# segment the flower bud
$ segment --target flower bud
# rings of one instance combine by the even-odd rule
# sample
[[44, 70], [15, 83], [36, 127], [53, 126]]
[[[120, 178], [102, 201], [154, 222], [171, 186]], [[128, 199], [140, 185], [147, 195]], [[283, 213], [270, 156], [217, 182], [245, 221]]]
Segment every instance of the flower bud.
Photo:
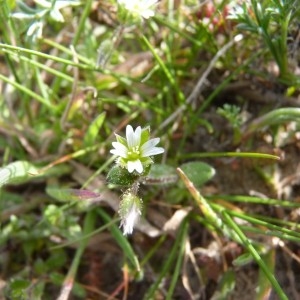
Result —
[[119, 214], [121, 218], [121, 222], [120, 227], [124, 228], [123, 229], [123, 234], [125, 235], [132, 234], [134, 226], [136, 225], [142, 213], [142, 200], [131, 192], [132, 191], [127, 191], [122, 197], [120, 204], [119, 210]]

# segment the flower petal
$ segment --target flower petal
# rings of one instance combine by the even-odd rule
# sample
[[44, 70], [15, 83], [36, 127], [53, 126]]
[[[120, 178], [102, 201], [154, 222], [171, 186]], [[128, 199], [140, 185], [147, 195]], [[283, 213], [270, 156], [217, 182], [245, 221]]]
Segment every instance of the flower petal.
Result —
[[126, 137], [127, 143], [129, 148], [131, 148], [134, 142], [134, 131], [131, 125], [127, 125], [126, 128]]
[[144, 0], [144, 4], [143, 5], [148, 7], [152, 6], [158, 2], [158, 0]]
[[153, 148], [148, 151], [144, 153], [143, 153], [142, 157], [152, 156], [153, 155], [157, 155], [163, 153], [164, 153], [164, 148], [160, 147], [155, 147]]
[[135, 131], [134, 136], [135, 142], [134, 146], [140, 146], [141, 139], [141, 135], [142, 131], [141, 126], [138, 126]]
[[113, 142], [112, 144], [115, 149], [110, 150], [110, 153], [120, 156], [124, 158], [127, 158], [127, 154], [128, 150], [124, 145], [118, 142]]
[[144, 144], [142, 145], [141, 149], [142, 155], [140, 156], [145, 157], [147, 157], [148, 156], [160, 154], [164, 152], [164, 149], [160, 147], [155, 147], [155, 145], [159, 143], [160, 139], [161, 138], [155, 138], [148, 141]]
[[137, 127], [135, 131], [133, 129], [131, 125], [127, 125], [126, 130], [126, 137], [129, 150], [130, 149], [133, 147], [139, 146], [140, 145], [141, 137], [141, 133], [142, 131], [140, 126]]
[[135, 169], [138, 173], [142, 173], [143, 171], [143, 166], [140, 160], [138, 159], [139, 160], [132, 161], [128, 161], [127, 164], [127, 168], [129, 173], [132, 173]]

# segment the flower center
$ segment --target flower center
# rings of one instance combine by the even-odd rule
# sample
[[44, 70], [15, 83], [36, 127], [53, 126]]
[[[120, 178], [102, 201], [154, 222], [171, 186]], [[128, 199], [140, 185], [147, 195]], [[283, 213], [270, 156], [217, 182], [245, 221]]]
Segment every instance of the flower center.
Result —
[[135, 160], [139, 158], [140, 156], [140, 151], [139, 146], [134, 146], [136, 147], [133, 147], [129, 150], [127, 154], [130, 161], [131, 160]]

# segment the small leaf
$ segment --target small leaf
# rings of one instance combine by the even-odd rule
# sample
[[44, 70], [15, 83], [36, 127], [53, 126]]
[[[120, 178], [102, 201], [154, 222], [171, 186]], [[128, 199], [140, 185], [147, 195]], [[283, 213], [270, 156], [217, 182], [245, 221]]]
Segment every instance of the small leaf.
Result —
[[23, 182], [34, 176], [38, 175], [38, 169], [30, 163], [26, 161], [16, 161], [0, 169], [0, 188], [4, 185], [6, 184], [17, 183]]
[[55, 199], [63, 202], [74, 201], [78, 201], [95, 202], [99, 199], [100, 195], [101, 194], [97, 193], [88, 190], [72, 189], [64, 189], [51, 187], [47, 187], [46, 190], [47, 194], [54, 198]]
[[133, 184], [136, 180], [138, 177], [138, 176], [128, 172], [126, 168], [122, 168], [117, 165], [116, 165], [112, 167], [107, 176], [107, 181], [112, 184], [123, 186], [129, 186]]
[[[258, 284], [256, 291], [256, 299], [259, 300], [270, 299], [270, 295], [272, 291], [272, 286], [262, 270], [260, 268], [259, 273], [258, 280], [257, 284]], [[274, 273], [275, 266], [276, 262], [276, 249], [270, 249], [266, 254], [262, 255], [262, 259], [266, 264], [270, 272]]]
[[84, 137], [84, 142], [85, 146], [92, 146], [94, 145], [100, 129], [102, 126], [105, 119], [106, 113], [104, 112], [97, 116], [97, 117], [91, 124], [88, 128], [86, 133]]
[[245, 266], [246, 265], [252, 263], [254, 259], [253, 260], [253, 256], [249, 253], [247, 253], [249, 252], [245, 253], [239, 256], [235, 259], [233, 260], [232, 264], [237, 267]]
[[175, 183], [178, 179], [178, 176], [175, 168], [171, 166], [163, 164], [152, 164], [151, 167], [149, 174], [145, 177], [143, 179], [143, 183], [147, 185], [162, 185]]
[[236, 280], [234, 271], [229, 269], [228, 271], [223, 274], [217, 290], [213, 296], [212, 298], [215, 299], [229, 299], [235, 287]]
[[14, 279], [10, 284], [8, 288], [9, 289], [8, 294], [9, 294], [11, 298], [9, 298], [14, 300], [18, 299], [25, 299], [26, 295], [26, 289], [29, 288], [30, 284], [31, 283], [27, 280], [19, 279]]
[[201, 187], [215, 175], [215, 169], [209, 165], [205, 163], [201, 162], [189, 162], [184, 164], [180, 167], [184, 172], [191, 182], [197, 187]]

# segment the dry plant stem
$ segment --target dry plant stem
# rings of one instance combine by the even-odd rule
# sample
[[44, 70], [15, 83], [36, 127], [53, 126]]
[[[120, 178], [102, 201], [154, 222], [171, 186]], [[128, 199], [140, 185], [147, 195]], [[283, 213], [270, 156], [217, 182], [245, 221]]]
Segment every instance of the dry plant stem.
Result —
[[[7, 135], [8, 138], [12, 137], [16, 137], [22, 145], [26, 151], [30, 154], [32, 158], [37, 159], [39, 156], [37, 152], [25, 137], [25, 128], [21, 130], [20, 129], [16, 129], [17, 126], [16, 125], [11, 127], [5, 126], [8, 128], [2, 127], [0, 125], [0, 133], [4, 133], [2, 134]], [[32, 135], [33, 136], [35, 136], [34, 132], [28, 127], [26, 129], [26, 133], [28, 133]], [[15, 124], [21, 124], [16, 120], [14, 120]]]
[[[68, 102], [62, 117], [60, 121], [60, 125], [62, 130], [65, 130], [65, 123], [68, 117], [69, 112], [76, 98], [76, 92], [79, 75], [78, 68], [76, 67], [74, 67], [74, 79], [72, 87], [72, 91], [70, 99]], [[79, 62], [78, 57], [74, 47], [75, 46], [71, 45], [70, 48], [73, 54], [73, 60], [77, 65]]]
[[300, 257], [298, 256], [292, 251], [287, 247], [283, 241], [281, 241], [280, 240], [279, 245], [287, 255], [289, 255], [293, 260], [297, 261], [298, 264], [300, 264]]
[[235, 36], [233, 40], [226, 44], [219, 50], [211, 61], [209, 65], [198, 81], [195, 87], [192, 92], [186, 100], [186, 103], [183, 104], [158, 127], [157, 131], [161, 130], [166, 127], [169, 123], [173, 122], [184, 110], [197, 99], [202, 91], [203, 87], [204, 84], [208, 76], [212, 70], [214, 66], [220, 57], [224, 55], [224, 53], [236, 43], [242, 40], [243, 39], [243, 35], [239, 34], [240, 35]]
[[122, 39], [124, 30], [125, 30], [125, 27], [122, 25], [120, 26], [116, 29], [114, 38], [113, 43], [113, 49], [116, 49], [119, 45]]
[[[191, 250], [191, 246], [189, 238], [187, 238], [185, 248], [185, 252], [184, 259], [183, 263], [182, 280], [183, 285], [187, 291], [191, 299], [192, 300], [196, 300], [199, 295], [195, 295], [193, 291], [189, 282], [188, 265], [188, 261], [190, 260], [192, 264], [198, 280], [202, 288], [204, 285], [203, 281], [200, 274], [198, 270], [199, 269], [197, 265], [195, 257], [192, 251]], [[203, 290], [204, 289], [200, 288], [201, 296], [203, 296]]]
[[127, 265], [125, 265], [123, 269], [123, 273], [124, 287], [123, 300], [126, 300], [128, 298], [129, 288], [129, 271]]
[[[66, 30], [62, 30], [62, 32], [60, 32], [56, 38], [55, 42], [59, 44], [63, 44], [63, 41], [66, 34]], [[59, 54], [59, 49], [55, 48], [52, 48], [49, 54], [53, 56], [58, 56]], [[54, 61], [50, 59], [47, 59], [45, 63], [46, 66], [53, 69]], [[43, 72], [42, 70], [42, 77], [45, 82], [47, 79], [48, 74], [45, 69]], [[44, 42], [47, 40], [44, 38], [41, 40]]]
[[[286, 275], [288, 279], [290, 284], [290, 288], [293, 295], [293, 299], [298, 299], [298, 293], [296, 287], [296, 280], [294, 274], [292, 270], [292, 266], [291, 266], [293, 262], [288, 258], [290, 257], [284, 256], [285, 263], [287, 267]], [[285, 251], [285, 246], [282, 246], [280, 245], [284, 251]], [[287, 253], [289, 254], [288, 251]]]
[[[112, 46], [110, 50], [110, 52], [106, 59], [105, 58], [102, 64], [100, 59], [101, 55], [100, 50], [99, 55], [99, 56], [97, 60], [96, 66], [101, 68], [104, 69], [109, 61], [114, 49], [117, 49], [122, 39], [124, 30], [126, 28], [122, 25], [115, 30], [112, 40]], [[97, 50], [99, 51], [99, 49]]]

